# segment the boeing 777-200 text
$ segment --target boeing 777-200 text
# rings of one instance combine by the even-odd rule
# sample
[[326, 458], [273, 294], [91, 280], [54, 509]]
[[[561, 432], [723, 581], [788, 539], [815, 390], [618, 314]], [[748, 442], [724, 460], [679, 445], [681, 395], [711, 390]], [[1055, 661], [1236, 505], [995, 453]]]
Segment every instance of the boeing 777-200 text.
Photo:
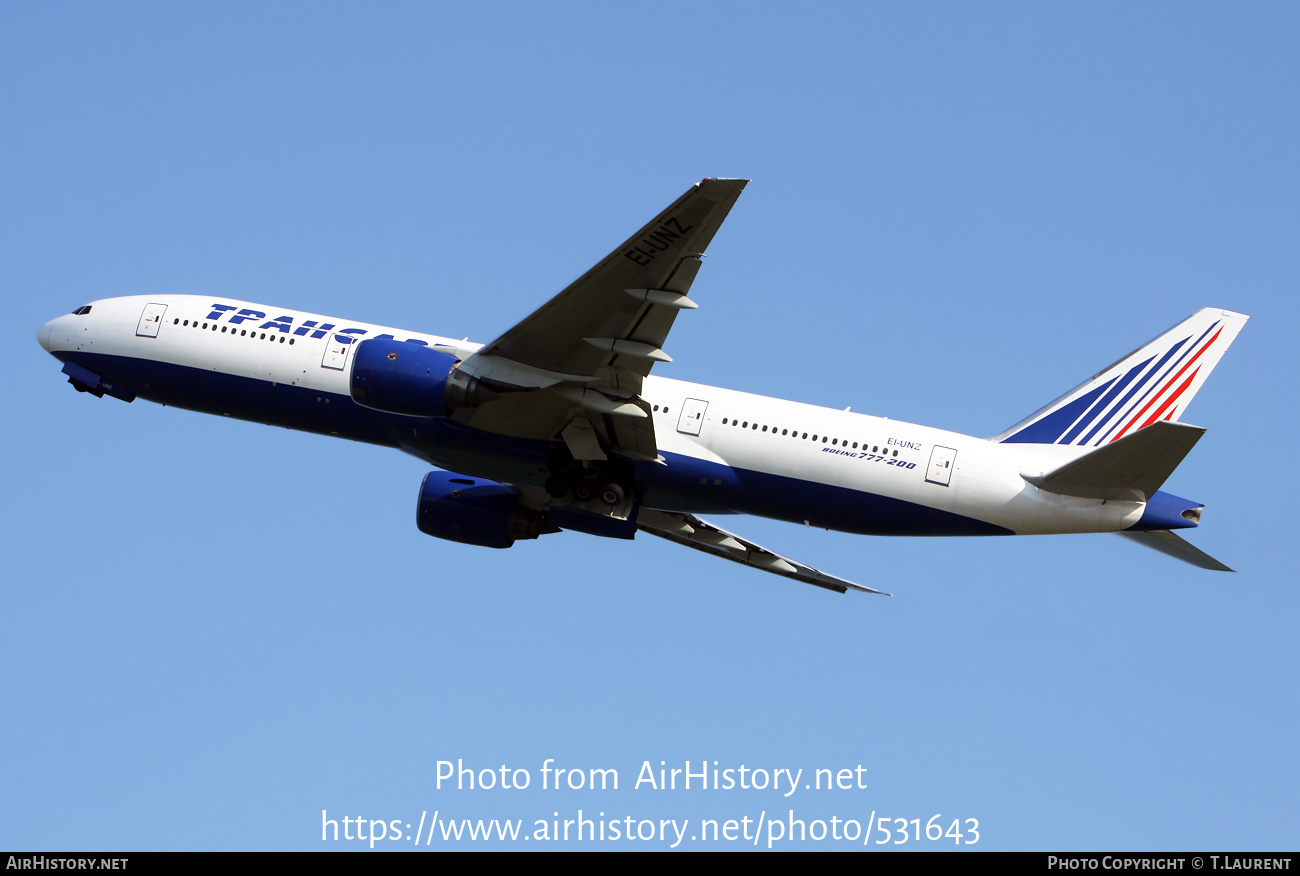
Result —
[[933, 536], [1111, 532], [1206, 569], [1228, 569], [1173, 532], [1197, 526], [1203, 506], [1159, 490], [1204, 431], [1179, 419], [1248, 317], [1205, 308], [996, 437], [989, 439], [649, 375], [679, 314], [697, 307], [690, 294], [707, 246], [747, 182], [706, 178], [533, 314], [485, 345], [213, 296], [149, 295], [98, 300], [43, 325], [38, 337], [78, 391], [136, 399], [399, 448], [434, 466], [421, 484], [416, 523], [428, 535], [497, 549], [561, 529], [630, 540], [639, 530], [726, 559], [829, 589], [879, 592], [781, 556], [696, 515], [750, 514], [858, 534]]

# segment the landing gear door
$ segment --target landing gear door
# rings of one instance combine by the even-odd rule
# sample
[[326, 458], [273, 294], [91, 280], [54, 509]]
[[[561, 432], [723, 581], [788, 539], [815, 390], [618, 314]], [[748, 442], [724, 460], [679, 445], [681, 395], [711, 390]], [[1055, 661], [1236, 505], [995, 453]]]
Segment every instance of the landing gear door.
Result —
[[703, 418], [708, 405], [708, 401], [689, 398], [684, 402], [677, 427], [677, 431], [681, 433], [696, 436], [700, 434]]
[[168, 305], [159, 303], [150, 303], [145, 307], [137, 327], [136, 335], [142, 337], [157, 337], [162, 319]]
[[934, 446], [926, 475], [926, 482], [949, 487], [952, 471], [955, 463], [956, 450], [948, 447]]
[[348, 349], [352, 344], [351, 339], [341, 341], [338, 334], [329, 336], [322, 362], [322, 367], [335, 370], [343, 370], [347, 359]]

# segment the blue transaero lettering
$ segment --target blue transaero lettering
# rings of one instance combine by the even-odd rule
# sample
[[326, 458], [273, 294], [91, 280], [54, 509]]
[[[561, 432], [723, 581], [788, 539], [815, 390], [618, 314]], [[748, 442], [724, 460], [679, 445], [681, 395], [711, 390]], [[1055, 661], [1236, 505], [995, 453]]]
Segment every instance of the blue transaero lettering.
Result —
[[668, 249], [670, 245], [691, 230], [692, 226], [683, 227], [677, 217], [671, 217], [656, 228], [644, 235], [623, 253], [625, 257], [642, 266], [649, 265], [658, 253]]
[[[255, 321], [267, 318], [264, 312], [248, 309], [240, 309], [237, 314], [231, 316], [226, 321], [230, 324], [237, 325], [249, 320]], [[214, 303], [212, 312], [208, 314], [207, 319], [219, 322], [224, 312], [236, 310], [235, 306]]]
[[[336, 329], [336, 325], [329, 323], [319, 323], [313, 319], [305, 320], [295, 328], [293, 316], [281, 315], [258, 325], [257, 328], [267, 330], [277, 330], [283, 333], [320, 339]], [[212, 310], [207, 316], [207, 320], [220, 321], [224, 316], [227, 323], [236, 325], [249, 321], [265, 320], [268, 316], [264, 312], [217, 303], [212, 303]], [[351, 343], [355, 340], [353, 336], [363, 336], [369, 333], [367, 329], [352, 327], [337, 330], [334, 337], [340, 342]], [[410, 337], [406, 342], [429, 347], [428, 342]], [[377, 336], [382, 339], [396, 339], [390, 334]]]

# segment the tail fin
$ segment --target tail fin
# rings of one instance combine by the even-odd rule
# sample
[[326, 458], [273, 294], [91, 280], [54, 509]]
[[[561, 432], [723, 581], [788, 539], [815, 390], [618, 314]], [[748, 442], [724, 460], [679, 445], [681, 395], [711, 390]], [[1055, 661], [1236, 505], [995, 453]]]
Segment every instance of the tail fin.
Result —
[[1176, 422], [1249, 317], [1225, 310], [1206, 308], [1112, 365], [993, 439], [998, 442], [1056, 444], [1099, 447], [1161, 420]]

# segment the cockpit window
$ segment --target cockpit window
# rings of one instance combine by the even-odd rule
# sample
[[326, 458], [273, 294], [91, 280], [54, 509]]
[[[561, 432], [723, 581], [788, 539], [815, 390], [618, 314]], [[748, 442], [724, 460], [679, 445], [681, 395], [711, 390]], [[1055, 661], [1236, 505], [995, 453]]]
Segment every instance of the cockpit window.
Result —
[[71, 315], [82, 315], [89, 314], [92, 308], [90, 305], [86, 305], [79, 308], [73, 311]]

